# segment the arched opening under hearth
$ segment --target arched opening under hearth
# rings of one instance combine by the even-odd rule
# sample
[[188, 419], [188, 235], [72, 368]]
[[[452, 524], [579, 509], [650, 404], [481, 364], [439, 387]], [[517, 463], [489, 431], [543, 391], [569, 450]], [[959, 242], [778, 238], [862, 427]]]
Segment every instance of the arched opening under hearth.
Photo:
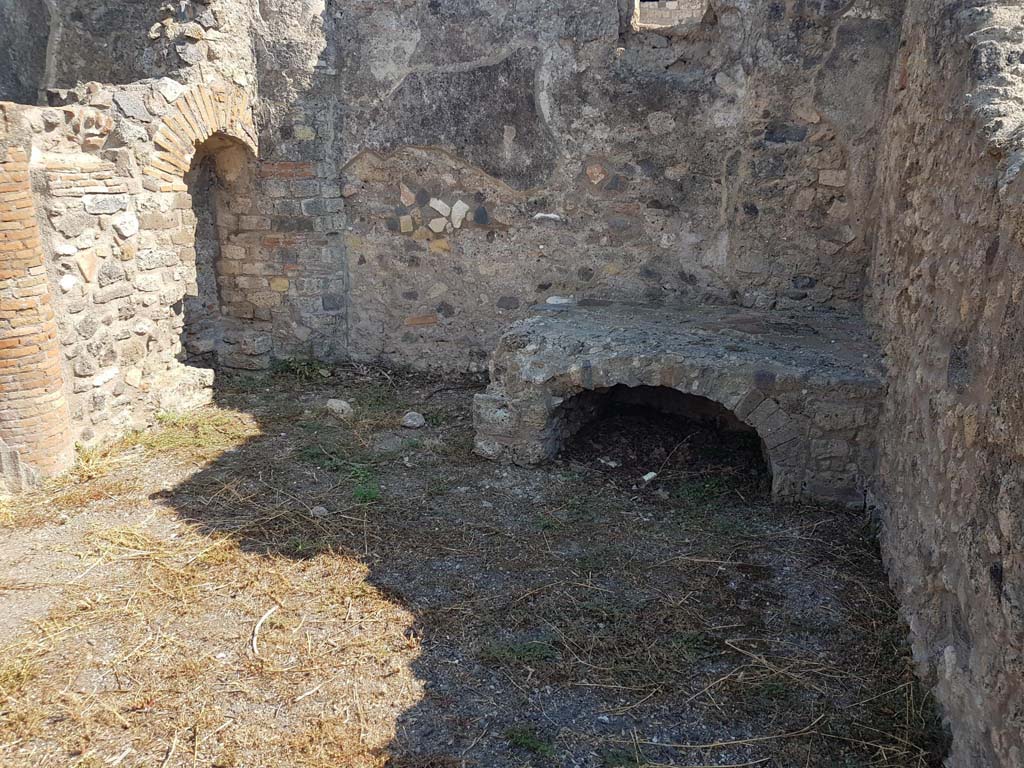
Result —
[[745, 500], [769, 496], [771, 488], [771, 467], [766, 448], [756, 429], [739, 419], [730, 409], [710, 399], [662, 386], [616, 386], [583, 391], [562, 403], [556, 414], [556, 427], [562, 434], [561, 460], [590, 466], [617, 483], [652, 489], [667, 497], [725, 497], [737, 495]]

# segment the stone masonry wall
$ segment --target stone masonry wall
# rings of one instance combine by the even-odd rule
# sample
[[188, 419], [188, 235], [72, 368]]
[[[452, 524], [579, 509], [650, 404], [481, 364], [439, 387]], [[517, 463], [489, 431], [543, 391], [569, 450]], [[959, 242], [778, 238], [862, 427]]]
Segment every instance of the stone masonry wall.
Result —
[[[770, 0], [712, 0], [698, 19], [664, 31], [638, 31], [632, 21], [637, 4], [623, 0], [525, 0], [512, 5], [492, 0], [381, 3], [374, 0], [298, 3], [281, 0], [126, 4], [114, 25], [105, 0], [68, 0], [53, 11], [53, 84], [66, 88], [86, 79], [120, 82], [169, 75], [181, 83], [227, 82], [252, 96], [262, 154], [244, 193], [224, 196], [222, 221], [239, 224], [223, 254], [243, 254], [248, 271], [228, 290], [262, 335], [256, 344], [267, 358], [378, 359], [419, 367], [481, 370], [503, 327], [552, 294], [668, 305], [705, 301], [761, 307], [859, 307], [867, 258], [866, 220], [881, 102], [895, 45], [902, 0], [871, 0], [781, 3]], [[117, 132], [148, 124], [145, 109], [132, 111]], [[51, 104], [80, 103], [78, 92], [53, 91]], [[124, 147], [140, 139], [124, 134]]]
[[890, 573], [911, 626], [916, 658], [928, 675], [933, 675], [955, 739], [949, 765], [960, 768], [1024, 766], [1024, 400], [1022, 396], [1024, 320], [1024, 125], [1019, 108], [1024, 94], [1024, 19], [1019, 2], [909, 1], [900, 58], [891, 85], [888, 126], [879, 160], [880, 217], [871, 272], [871, 315], [879, 324], [890, 371], [886, 410], [881, 423], [880, 491], [885, 507], [883, 545]]
[[[510, 5], [484, 0], [394, 4], [349, 0], [314, 13], [294, 4], [268, 0], [255, 24], [263, 159], [270, 163], [308, 163], [320, 184], [340, 184], [344, 200], [326, 201], [336, 220], [329, 248], [337, 270], [323, 308], [288, 301], [280, 314], [311, 335], [305, 344], [275, 320], [275, 353], [384, 360], [421, 367], [481, 369], [502, 328], [551, 295], [628, 300], [667, 305], [706, 301], [762, 307], [820, 306], [853, 309], [859, 305], [867, 253], [864, 239], [875, 136], [898, 27], [899, 2], [813, 3], [715, 2], [706, 23], [661, 33], [633, 31], [627, 3], [534, 0]], [[287, 212], [292, 191], [270, 183], [261, 198], [280, 197]], [[272, 227], [293, 225], [276, 210], [266, 210]], [[287, 251], [301, 246], [298, 234], [288, 234]]]
[[[227, 186], [242, 190], [256, 146], [247, 96], [230, 86], [186, 87], [167, 79], [120, 87], [84, 86], [66, 99], [74, 104], [45, 108], [1, 104], [6, 136], [18, 136], [21, 144], [32, 148], [32, 158], [21, 170], [30, 203], [34, 197], [37, 252], [31, 278], [53, 294], [51, 354], [59, 380], [63, 368], [63, 429], [83, 443], [148, 422], [158, 409], [184, 409], [208, 397], [213, 371], [192, 365], [181, 347], [187, 296], [197, 295], [196, 223], [186, 178], [198, 148], [215, 161], [219, 175]], [[230, 298], [232, 287], [251, 267], [230, 261], [243, 249], [206, 268], [223, 272], [222, 292]], [[242, 349], [243, 359], [266, 352], [244, 326], [220, 332]], [[229, 239], [245, 224], [228, 220], [223, 237]], [[47, 460], [31, 462], [46, 474], [53, 468]], [[237, 303], [225, 304], [227, 320]]]
[[47, 0], [0, 0], [0, 101], [7, 100], [33, 104], [37, 102], [40, 91], [45, 88], [45, 74], [47, 59], [47, 45], [50, 28]]

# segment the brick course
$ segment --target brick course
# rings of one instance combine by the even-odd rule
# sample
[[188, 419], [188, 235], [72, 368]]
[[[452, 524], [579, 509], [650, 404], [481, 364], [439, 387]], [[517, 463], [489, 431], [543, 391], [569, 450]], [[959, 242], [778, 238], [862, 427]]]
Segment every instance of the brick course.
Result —
[[0, 158], [0, 400], [4, 405], [0, 414], [0, 486], [9, 491], [18, 491], [36, 476], [54, 474], [66, 468], [73, 457], [68, 407], [64, 397], [57, 326], [47, 287], [43, 258], [28, 172], [28, 159], [23, 149], [10, 148]]

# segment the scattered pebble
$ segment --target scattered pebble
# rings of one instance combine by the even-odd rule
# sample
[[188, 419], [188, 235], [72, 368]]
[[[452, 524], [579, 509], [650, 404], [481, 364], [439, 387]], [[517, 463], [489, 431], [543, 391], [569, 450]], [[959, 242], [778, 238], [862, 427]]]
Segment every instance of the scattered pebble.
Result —
[[404, 416], [401, 423], [403, 427], [410, 429], [418, 429], [422, 428], [426, 425], [426, 421], [423, 415], [415, 411], [409, 411]]
[[323, 518], [328, 516], [329, 512], [327, 508], [323, 506], [315, 506], [310, 510], [310, 514], [314, 517], [319, 518]]
[[353, 407], [347, 401], [340, 399], [329, 399], [326, 404], [326, 409], [333, 415], [342, 419], [348, 419], [353, 413]]
[[642, 479], [643, 479], [645, 483], [649, 483], [653, 481], [658, 476], [656, 472], [649, 472], [644, 475]]

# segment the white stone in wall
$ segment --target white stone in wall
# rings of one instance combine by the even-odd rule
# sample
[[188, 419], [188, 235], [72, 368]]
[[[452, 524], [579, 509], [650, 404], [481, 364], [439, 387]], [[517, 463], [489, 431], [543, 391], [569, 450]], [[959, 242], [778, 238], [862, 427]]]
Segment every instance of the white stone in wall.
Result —
[[451, 220], [455, 229], [459, 229], [470, 209], [470, 208], [465, 202], [460, 199], [452, 206], [451, 213]]
[[92, 381], [94, 387], [100, 387], [112, 380], [118, 375], [119, 370], [116, 366], [111, 368], [106, 369], [95, 376]]
[[110, 195], [102, 194], [84, 195], [83, 202], [86, 212], [96, 215], [105, 214], [112, 214], [125, 209], [128, 204], [128, 196], [123, 194]]
[[185, 92], [186, 87], [175, 81], [169, 78], [162, 78], [156, 82], [155, 87], [158, 92], [166, 99], [168, 103], [173, 102]]
[[123, 238], [131, 238], [139, 232], [140, 225], [137, 216], [131, 212], [124, 212], [113, 219], [113, 226], [116, 232]]

